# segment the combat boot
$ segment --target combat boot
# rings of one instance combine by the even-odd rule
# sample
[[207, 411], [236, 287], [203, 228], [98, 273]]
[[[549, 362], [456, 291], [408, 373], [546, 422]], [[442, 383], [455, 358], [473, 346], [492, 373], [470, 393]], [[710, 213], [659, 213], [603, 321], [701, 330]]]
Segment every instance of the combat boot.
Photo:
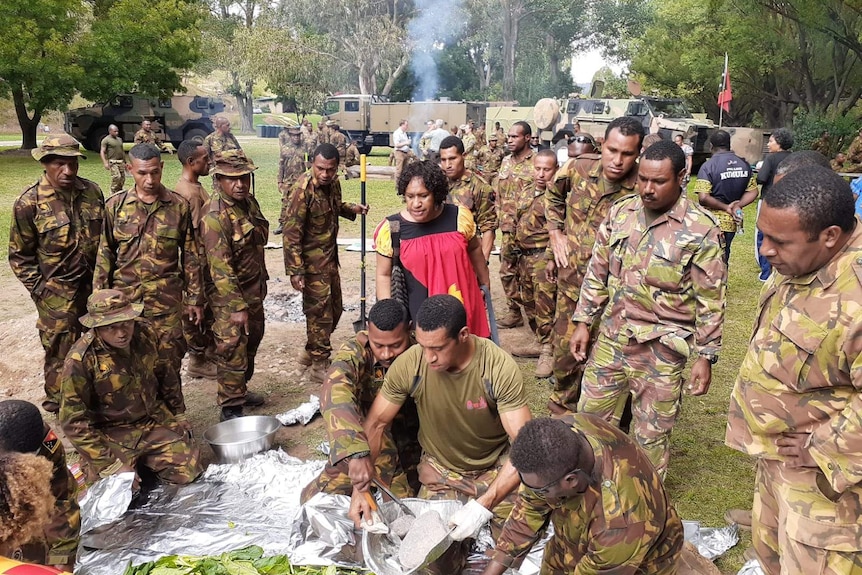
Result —
[[528, 344], [513, 349], [511, 353], [514, 357], [523, 358], [540, 358], [541, 348], [537, 342], [533, 341]]
[[310, 370], [310, 379], [312, 383], [317, 383], [321, 384], [324, 382], [330, 363], [329, 358], [321, 360], [314, 360], [311, 365]]
[[737, 524], [741, 530], [751, 531], [752, 523], [752, 510], [736, 509], [728, 509], [724, 515], [725, 521], [729, 524]]
[[265, 397], [261, 394], [249, 391], [248, 391], [244, 397], [244, 406], [255, 407], [265, 404]]
[[523, 326], [524, 322], [520, 309], [509, 309], [505, 315], [497, 318], [497, 327], [501, 329], [508, 329]]
[[230, 420], [241, 417], [243, 417], [243, 406], [226, 406], [221, 409], [220, 420], [222, 422]]
[[189, 362], [186, 368], [186, 376], [194, 378], [202, 378], [215, 379], [217, 375], [217, 367], [214, 363], [207, 360], [204, 354], [189, 354]]
[[539, 359], [536, 366], [535, 376], [542, 379], [550, 377], [553, 373], [554, 360], [553, 355], [553, 347], [551, 343], [547, 343], [542, 345]]
[[307, 367], [311, 366], [313, 361], [311, 357], [308, 353], [307, 350], [303, 349], [297, 358], [297, 362], [301, 365]]

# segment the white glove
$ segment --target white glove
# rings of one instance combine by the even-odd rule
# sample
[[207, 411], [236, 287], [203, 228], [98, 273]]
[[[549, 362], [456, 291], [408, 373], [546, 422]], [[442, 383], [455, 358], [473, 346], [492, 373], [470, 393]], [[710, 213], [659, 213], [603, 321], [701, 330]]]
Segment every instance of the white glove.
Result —
[[493, 513], [473, 498], [468, 503], [452, 515], [449, 519], [449, 527], [454, 530], [449, 535], [451, 539], [458, 541], [475, 537], [483, 526], [493, 517]]

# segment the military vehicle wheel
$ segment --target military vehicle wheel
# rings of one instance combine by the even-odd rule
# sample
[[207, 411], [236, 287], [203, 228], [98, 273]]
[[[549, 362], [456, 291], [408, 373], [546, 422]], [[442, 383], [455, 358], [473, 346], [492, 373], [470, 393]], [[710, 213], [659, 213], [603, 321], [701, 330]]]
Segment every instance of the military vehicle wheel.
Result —
[[85, 148], [90, 151], [98, 153], [100, 150], [101, 142], [108, 134], [108, 127], [94, 128], [83, 143]]
[[[200, 128], [192, 128], [184, 131], [184, 139], [188, 140], [193, 139], [198, 139], [202, 141], [209, 134], [204, 129]], [[174, 147], [178, 147], [179, 143], [176, 143]]]

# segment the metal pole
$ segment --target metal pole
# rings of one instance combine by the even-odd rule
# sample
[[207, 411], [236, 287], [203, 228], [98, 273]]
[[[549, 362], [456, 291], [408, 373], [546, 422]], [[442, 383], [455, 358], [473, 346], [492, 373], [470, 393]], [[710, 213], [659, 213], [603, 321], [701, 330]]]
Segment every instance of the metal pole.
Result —
[[[362, 330], [366, 329], [366, 228], [366, 216], [364, 212], [361, 216], [361, 222], [360, 231], [361, 235], [360, 242], [361, 252], [360, 275], [360, 320]], [[360, 203], [366, 205], [366, 183], [367, 179], [366, 158], [366, 154], [360, 154]]]

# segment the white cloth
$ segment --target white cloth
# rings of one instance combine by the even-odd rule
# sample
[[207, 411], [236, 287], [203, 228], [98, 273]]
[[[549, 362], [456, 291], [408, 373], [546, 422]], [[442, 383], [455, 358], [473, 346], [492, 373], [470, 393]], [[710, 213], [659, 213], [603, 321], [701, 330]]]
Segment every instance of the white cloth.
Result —
[[411, 141], [409, 137], [401, 127], [400, 125], [392, 134], [393, 147], [397, 151], [405, 152], [409, 152]]

